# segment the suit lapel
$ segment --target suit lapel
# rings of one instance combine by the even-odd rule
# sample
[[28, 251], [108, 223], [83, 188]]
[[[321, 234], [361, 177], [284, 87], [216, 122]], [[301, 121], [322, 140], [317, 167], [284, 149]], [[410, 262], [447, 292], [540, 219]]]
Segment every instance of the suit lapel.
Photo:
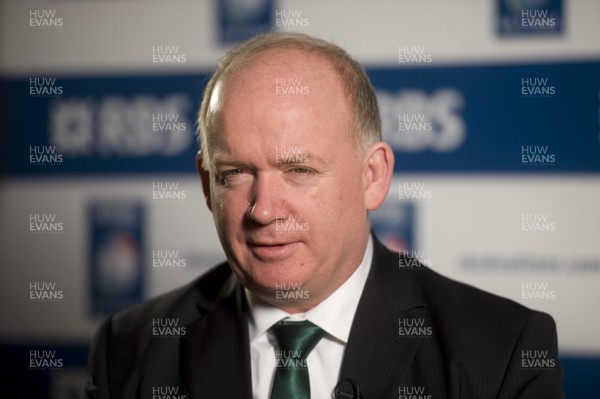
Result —
[[422, 338], [401, 336], [399, 332], [399, 320], [428, 320], [428, 313], [416, 281], [416, 270], [400, 270], [398, 255], [387, 250], [375, 239], [374, 257], [370, 273], [355, 315], [341, 368], [340, 379], [351, 378], [356, 381], [364, 398], [392, 397], [397, 394], [399, 386], [405, 383], [408, 371]]
[[[351, 329], [341, 368], [340, 379], [351, 378], [356, 381], [364, 398], [392, 397], [397, 395], [399, 386], [406, 383], [416, 352], [423, 338], [399, 336], [399, 320], [409, 320], [422, 319], [429, 323], [429, 317], [417, 280], [419, 270], [407, 270], [398, 267], [398, 255], [389, 251], [374, 238], [374, 255], [371, 270], [360, 300]], [[203, 316], [187, 325], [187, 335], [181, 344], [181, 355], [183, 372], [190, 399], [200, 399], [208, 397], [231, 398], [252, 397], [249, 339], [246, 320], [246, 303], [242, 288], [232, 274], [217, 299], [198, 304]]]
[[182, 364], [191, 399], [198, 399], [210, 397], [231, 398], [251, 397], [250, 359], [247, 327], [244, 309], [246, 305], [241, 285], [232, 277], [225, 288], [220, 300], [206, 304], [200, 304], [201, 311], [209, 313], [187, 326], [187, 337], [182, 346]]

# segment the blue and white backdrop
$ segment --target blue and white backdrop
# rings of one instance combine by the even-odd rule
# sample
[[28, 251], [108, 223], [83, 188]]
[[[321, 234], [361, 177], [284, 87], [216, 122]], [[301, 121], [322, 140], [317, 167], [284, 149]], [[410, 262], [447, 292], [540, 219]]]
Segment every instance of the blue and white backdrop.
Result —
[[[0, 360], [3, 397], [68, 398], [79, 396], [89, 342], [96, 327], [107, 315], [189, 281], [223, 258], [195, 170], [194, 117], [206, 79], [216, 62], [233, 43], [259, 31], [278, 29], [302, 31], [338, 43], [365, 65], [378, 93], [386, 138], [397, 155], [393, 187], [384, 206], [371, 215], [375, 229], [388, 245], [409, 253], [437, 271], [551, 314], [557, 322], [566, 395], [573, 398], [600, 398], [600, 312], [600, 180], [600, 47], [599, 2], [556, 0], [434, 0], [411, 2], [228, 0], [119, 1], [9, 0], [0, 3], [0, 80], [1, 119], [0, 165], [4, 177], [0, 185]], [[286, 86], [302, 90], [302, 82], [289, 80]]]

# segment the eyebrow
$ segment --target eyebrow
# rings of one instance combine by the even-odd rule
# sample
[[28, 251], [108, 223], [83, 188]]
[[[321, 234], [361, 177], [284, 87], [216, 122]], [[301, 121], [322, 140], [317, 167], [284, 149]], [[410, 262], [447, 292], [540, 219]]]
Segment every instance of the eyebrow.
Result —
[[[302, 165], [313, 164], [326, 165], [326, 162], [322, 158], [315, 154], [310, 152], [302, 152], [300, 153], [288, 154], [287, 159], [283, 159], [278, 163], [288, 165]], [[295, 158], [300, 159], [307, 159], [307, 162], [301, 161], [297, 161]]]
[[213, 155], [210, 164], [210, 168], [216, 172], [216, 168], [220, 166], [233, 166], [238, 167], [247, 166], [247, 164], [241, 161], [237, 160], [222, 152], [218, 152]]
[[[303, 152], [296, 154], [289, 154], [294, 155], [286, 159], [282, 159], [278, 162], [275, 162], [275, 157], [269, 161], [269, 164], [292, 165], [301, 165], [316, 164], [324, 167], [327, 163], [319, 156], [311, 152]], [[217, 166], [247, 166], [250, 165], [246, 162], [238, 160], [230, 156], [226, 153], [219, 151], [213, 155], [211, 164], [216, 167]], [[295, 157], [308, 160], [308, 162], [304, 162], [298, 161]]]

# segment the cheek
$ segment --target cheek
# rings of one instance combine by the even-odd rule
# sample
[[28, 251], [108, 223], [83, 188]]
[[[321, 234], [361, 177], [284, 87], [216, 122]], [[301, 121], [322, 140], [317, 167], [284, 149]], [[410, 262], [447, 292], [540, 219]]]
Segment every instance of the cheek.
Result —
[[356, 168], [351, 171], [348, 169], [340, 172], [339, 177], [336, 184], [332, 184], [332, 192], [337, 202], [336, 205], [351, 208], [353, 208], [364, 200], [364, 193], [360, 168]]
[[[332, 234], [335, 234], [340, 219], [345, 217], [345, 210], [343, 190], [326, 184], [322, 189], [315, 193], [296, 203], [304, 216], [301, 218], [309, 223], [309, 228], [313, 235], [319, 236], [318, 240], [323, 243], [327, 243]], [[302, 198], [299, 194], [296, 198]]]
[[211, 192], [211, 200], [213, 204], [213, 215], [218, 226], [232, 228], [242, 223], [247, 211], [248, 207], [245, 194], [240, 190], [235, 191], [227, 190], [218, 187]]

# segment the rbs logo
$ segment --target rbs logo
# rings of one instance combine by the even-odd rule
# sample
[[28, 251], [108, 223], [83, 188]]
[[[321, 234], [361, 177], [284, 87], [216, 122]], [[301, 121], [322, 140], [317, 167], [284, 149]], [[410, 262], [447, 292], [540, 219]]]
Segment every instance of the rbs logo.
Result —
[[193, 125], [187, 117], [192, 109], [192, 103], [188, 96], [177, 92], [162, 98], [152, 95], [139, 95], [132, 98], [115, 95], [103, 97], [98, 101], [87, 98], [64, 98], [51, 103], [49, 109], [49, 140], [59, 153], [68, 158], [79, 157], [134, 157], [156, 156], [171, 157], [176, 156], [187, 150], [194, 142], [193, 132], [188, 127]]
[[430, 150], [437, 152], [448, 152], [457, 150], [464, 143], [466, 136], [466, 128], [463, 116], [460, 113], [464, 106], [464, 99], [462, 93], [455, 89], [440, 89], [430, 94], [420, 90], [403, 90], [396, 93], [392, 93], [381, 91], [377, 92], [380, 108], [384, 138], [396, 152], [418, 152]]

